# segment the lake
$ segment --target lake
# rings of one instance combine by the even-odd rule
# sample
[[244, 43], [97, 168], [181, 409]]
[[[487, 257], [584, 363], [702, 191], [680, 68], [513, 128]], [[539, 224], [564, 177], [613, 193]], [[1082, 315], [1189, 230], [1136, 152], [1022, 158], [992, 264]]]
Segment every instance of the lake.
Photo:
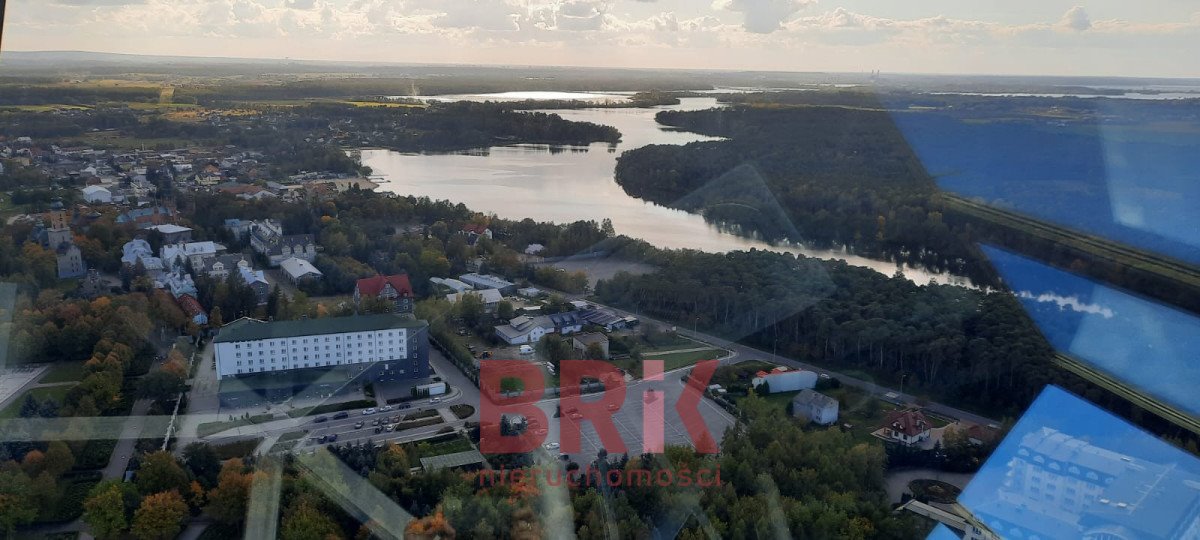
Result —
[[[699, 110], [718, 106], [716, 98], [684, 98], [679, 105], [645, 108], [597, 108], [549, 111], [566, 119], [615, 126], [623, 135], [619, 144], [596, 143], [589, 146], [568, 147], [539, 145], [510, 145], [459, 153], [417, 154], [374, 149], [362, 150], [362, 160], [382, 182], [379, 190], [462, 203], [472, 209], [508, 219], [530, 219], [559, 223], [610, 218], [617, 233], [640, 239], [660, 248], [687, 248], [710, 252], [762, 249], [801, 254], [824, 259], [842, 259], [853, 265], [868, 267], [891, 276], [897, 269], [895, 263], [870, 259], [838, 251], [806, 249], [795, 245], [781, 246], [742, 236], [707, 223], [702, 216], [657, 205], [627, 195], [614, 179], [615, 160], [624, 151], [651, 144], [678, 144], [715, 139], [658, 125], [653, 116], [660, 110]], [[940, 283], [969, 284], [965, 278], [904, 267], [904, 275], [919, 284], [933, 280]]]

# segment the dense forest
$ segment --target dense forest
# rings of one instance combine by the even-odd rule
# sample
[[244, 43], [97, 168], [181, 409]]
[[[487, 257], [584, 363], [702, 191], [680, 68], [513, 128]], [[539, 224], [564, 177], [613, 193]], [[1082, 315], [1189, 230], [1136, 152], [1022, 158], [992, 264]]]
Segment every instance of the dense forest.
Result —
[[949, 229], [934, 198], [936, 187], [885, 112], [841, 107], [738, 107], [691, 112], [663, 111], [657, 117], [661, 123], [712, 136], [727, 137], [722, 141], [692, 143], [684, 146], [652, 145], [627, 152], [619, 158], [616, 173], [618, 183], [633, 196], [703, 214], [710, 221], [732, 224], [771, 240], [792, 240], [819, 247], [847, 247], [856, 252], [966, 275], [980, 283], [990, 283], [992, 279], [968, 241], [969, 231]]
[[986, 292], [949, 285], [918, 285], [901, 277], [887, 277], [870, 270], [845, 264], [763, 251], [710, 254], [691, 252], [661, 252], [647, 259], [660, 268], [658, 272], [635, 276], [624, 272], [597, 284], [596, 293], [600, 301], [710, 332], [842, 372], [861, 372], [894, 387], [903, 378], [905, 391], [973, 409], [998, 417], [1018, 417], [1046, 384], [1057, 384], [1164, 433], [1191, 438], [1178, 428], [1144, 414], [1124, 401], [1053, 364], [1053, 351], [1009, 292]]

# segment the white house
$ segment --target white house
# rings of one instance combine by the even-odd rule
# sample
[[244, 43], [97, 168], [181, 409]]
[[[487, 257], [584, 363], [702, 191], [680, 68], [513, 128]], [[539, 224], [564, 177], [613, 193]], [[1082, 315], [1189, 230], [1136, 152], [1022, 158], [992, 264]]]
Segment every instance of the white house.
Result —
[[82, 188], [82, 195], [84, 200], [89, 203], [95, 204], [104, 203], [104, 204], [111, 203], [113, 199], [111, 191], [104, 187], [96, 185], [93, 185]]
[[520, 316], [510, 320], [509, 324], [496, 326], [495, 330], [497, 337], [511, 345], [535, 343], [547, 334], [554, 332], [554, 326], [548, 317], [542, 316], [534, 317]]
[[378, 369], [388, 374], [406, 379], [423, 379], [429, 377], [427, 323], [397, 314], [384, 314], [270, 322], [244, 318], [225, 325], [213, 342], [218, 379], [254, 373], [273, 372], [316, 367], [357, 365], [361, 368]]
[[799, 392], [792, 400], [792, 413], [794, 417], [802, 418], [821, 425], [831, 425], [838, 420], [839, 404], [837, 400], [813, 390], [806, 389]]
[[927, 440], [930, 436], [932, 426], [920, 411], [911, 410], [893, 411], [886, 416], [883, 428], [884, 436], [888, 439], [908, 446], [917, 444]]
[[306, 260], [293, 257], [280, 262], [280, 266], [285, 276], [294, 283], [299, 283], [303, 281], [318, 280], [323, 277], [323, 273], [319, 271], [316, 267]]
[[815, 387], [818, 376], [815, 372], [803, 370], [792, 370], [790, 371], [758, 372], [751, 382], [753, 387], [758, 388], [763, 384], [767, 385], [767, 393], [792, 392], [804, 389], [811, 389]]
[[160, 251], [160, 256], [165, 266], [172, 271], [178, 265], [182, 265], [185, 260], [189, 260], [194, 268], [202, 268], [204, 259], [218, 255], [226, 250], [225, 246], [209, 241], [195, 242], [163, 245]]

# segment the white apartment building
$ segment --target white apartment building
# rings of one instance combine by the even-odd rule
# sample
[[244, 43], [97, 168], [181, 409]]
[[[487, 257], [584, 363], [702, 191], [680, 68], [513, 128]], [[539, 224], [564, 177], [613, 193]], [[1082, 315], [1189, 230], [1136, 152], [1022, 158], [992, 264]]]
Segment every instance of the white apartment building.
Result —
[[356, 365], [382, 364], [380, 369], [394, 377], [418, 379], [429, 375], [427, 323], [396, 314], [383, 314], [272, 322], [243, 318], [224, 326], [213, 342], [218, 378], [309, 368]]

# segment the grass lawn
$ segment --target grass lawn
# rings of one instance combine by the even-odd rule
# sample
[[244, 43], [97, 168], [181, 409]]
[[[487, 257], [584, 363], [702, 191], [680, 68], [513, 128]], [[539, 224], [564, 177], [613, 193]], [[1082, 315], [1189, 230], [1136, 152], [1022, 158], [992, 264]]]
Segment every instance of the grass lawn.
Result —
[[22, 406], [27, 396], [32, 396], [40, 402], [50, 398], [61, 406], [64, 400], [66, 395], [73, 385], [62, 385], [60, 386], [33, 388], [14, 399], [10, 404], [0, 411], [0, 419], [16, 418], [19, 414]]
[[664, 371], [670, 371], [692, 365], [702, 360], [719, 359], [729, 354], [727, 350], [713, 348], [698, 351], [674, 353], [662, 355], [656, 355], [650, 354], [644, 355], [643, 359], [654, 359], [664, 361]]
[[65, 362], [57, 362], [51, 365], [49, 369], [38, 382], [41, 383], [51, 383], [74, 382], [80, 381], [84, 375], [84, 361], [67, 361]]
[[472, 449], [469, 441], [460, 436], [454, 436], [453, 438], [432, 443], [424, 441], [413, 444], [412, 443], [405, 445], [405, 449], [412, 464], [419, 465], [421, 458], [448, 454], [467, 451]]
[[237, 418], [231, 421], [223, 421], [203, 423], [197, 427], [197, 437], [204, 437], [230, 429], [266, 422], [272, 420], [275, 416], [268, 414], [252, 416], [248, 418]]
[[303, 416], [307, 416], [331, 413], [348, 410], [374, 407], [377, 403], [373, 400], [353, 400], [339, 403], [330, 403], [319, 405], [314, 407], [300, 408], [289, 411], [288, 416], [294, 418]]

